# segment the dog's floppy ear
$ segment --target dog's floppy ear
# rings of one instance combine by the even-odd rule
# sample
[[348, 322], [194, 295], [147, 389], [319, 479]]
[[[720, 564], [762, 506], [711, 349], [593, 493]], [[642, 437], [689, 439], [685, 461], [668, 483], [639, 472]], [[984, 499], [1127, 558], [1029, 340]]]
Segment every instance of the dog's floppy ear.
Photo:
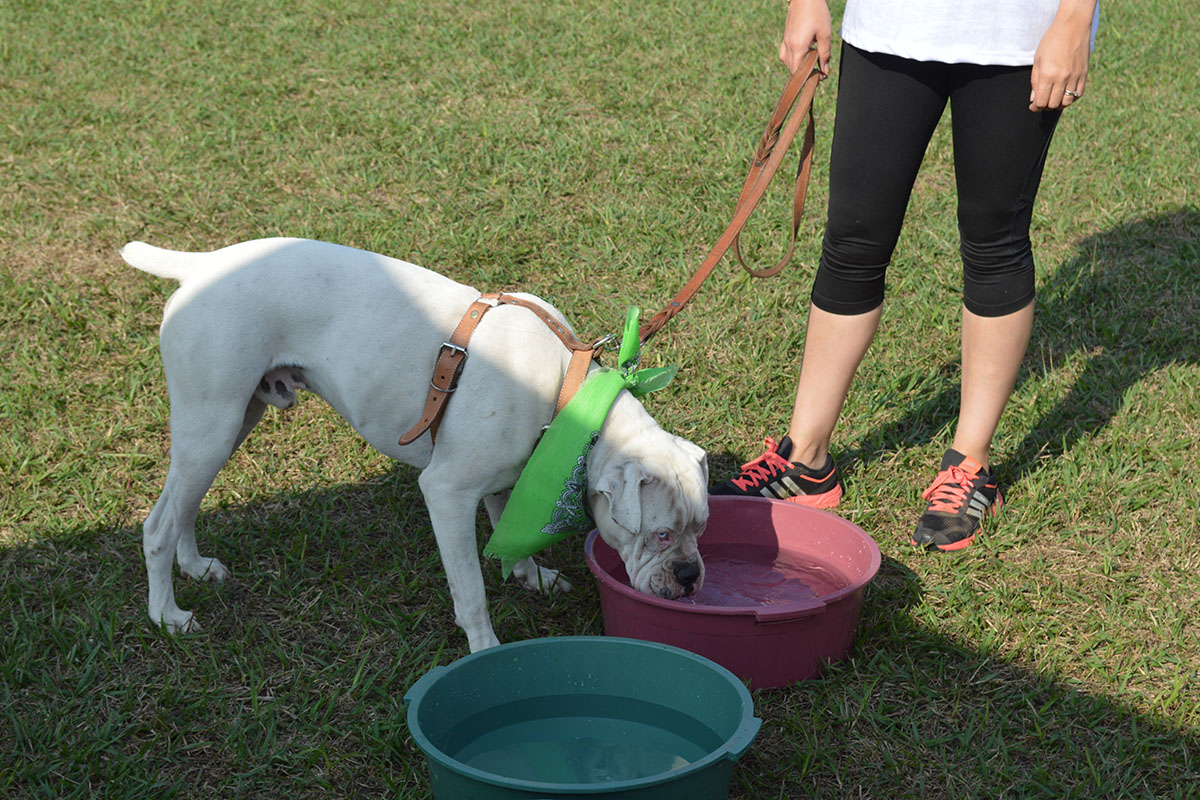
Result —
[[623, 463], [605, 470], [596, 485], [596, 490], [608, 498], [611, 518], [624, 529], [635, 533], [639, 532], [641, 521], [641, 487], [653, 480], [653, 476], [645, 471], [637, 461], [627, 461]]

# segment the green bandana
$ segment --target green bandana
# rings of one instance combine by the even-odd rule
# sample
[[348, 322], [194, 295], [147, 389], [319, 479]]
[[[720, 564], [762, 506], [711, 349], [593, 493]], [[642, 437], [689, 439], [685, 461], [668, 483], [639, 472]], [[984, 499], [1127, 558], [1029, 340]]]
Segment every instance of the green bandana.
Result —
[[636, 397], [666, 386], [677, 372], [676, 366], [635, 370], [641, 353], [638, 335], [638, 308], [630, 308], [627, 314], [616, 369], [604, 368], [592, 371], [575, 395], [555, 418], [537, 445], [514, 487], [500, 519], [484, 550], [484, 555], [500, 558], [504, 577], [509, 575], [515, 563], [591, 526], [585, 503], [587, 484], [587, 459], [611, 408], [621, 390], [626, 388]]

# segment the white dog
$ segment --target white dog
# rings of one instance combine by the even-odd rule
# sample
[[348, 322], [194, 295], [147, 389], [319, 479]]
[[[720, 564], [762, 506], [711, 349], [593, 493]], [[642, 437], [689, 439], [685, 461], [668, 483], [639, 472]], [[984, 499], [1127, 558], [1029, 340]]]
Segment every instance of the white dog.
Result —
[[[193, 533], [197, 510], [216, 475], [261, 417], [267, 404], [287, 408], [300, 388], [321, 396], [382, 454], [422, 469], [419, 479], [453, 600], [456, 622], [466, 633], [471, 652], [498, 644], [487, 609], [475, 532], [475, 514], [482, 498], [494, 524], [503, 508], [504, 492], [514, 485], [551, 415], [570, 354], [552, 332], [527, 309], [503, 304], [484, 316], [470, 343], [470, 353], [433, 445], [427, 433], [406, 447], [396, 443], [422, 413], [436, 353], [479, 292], [426, 269], [381, 255], [322, 242], [265, 238], [206, 253], [181, 253], [134, 242], [122, 249], [123, 258], [138, 269], [182, 282], [165, 307], [159, 339], [170, 400], [171, 460], [163, 492], [144, 524], [143, 548], [147, 566], [149, 616], [173, 633], [197, 630], [196, 617], [176, 605], [172, 583], [172, 557], [189, 578], [223, 581], [230, 573], [217, 559], [200, 556]], [[705, 453], [694, 444], [663, 431], [628, 392], [621, 391], [588, 457], [587, 504], [603, 539], [621, 554], [634, 588], [667, 599], [699, 589], [704, 569], [695, 544], [708, 519]], [[525, 559], [513, 572], [528, 587], [570, 589], [564, 578]]]

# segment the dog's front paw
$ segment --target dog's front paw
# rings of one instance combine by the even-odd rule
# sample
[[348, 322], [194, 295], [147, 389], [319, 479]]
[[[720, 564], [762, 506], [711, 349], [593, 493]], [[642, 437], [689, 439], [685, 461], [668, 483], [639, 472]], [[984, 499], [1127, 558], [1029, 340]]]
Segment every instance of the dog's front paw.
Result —
[[468, 634], [468, 644], [470, 652], [473, 653], [492, 647], [500, 646], [500, 641], [491, 630], [489, 630], [475, 636]]
[[560, 593], [568, 593], [573, 589], [573, 585], [557, 570], [547, 568], [539, 567], [538, 589], [544, 594], [549, 595]]
[[218, 560], [214, 558], [198, 558], [194, 562], [180, 563], [180, 570], [183, 575], [194, 580], [207, 581], [222, 583], [231, 575], [230, 571]]
[[557, 570], [539, 566], [530, 557], [515, 564], [512, 573], [521, 583], [527, 589], [540, 592], [547, 596], [557, 593], [565, 593], [571, 591], [573, 585]]
[[152, 613], [150, 618], [160, 625], [169, 634], [175, 635], [179, 634], [198, 633], [202, 628], [193, 613], [177, 608], [162, 612], [157, 619]]

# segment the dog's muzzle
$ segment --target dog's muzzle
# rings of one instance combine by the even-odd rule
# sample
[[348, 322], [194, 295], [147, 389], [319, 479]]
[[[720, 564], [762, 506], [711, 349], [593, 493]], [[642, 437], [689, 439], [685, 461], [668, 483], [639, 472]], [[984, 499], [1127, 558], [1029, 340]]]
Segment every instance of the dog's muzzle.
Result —
[[672, 570], [674, 577], [683, 591], [683, 595], [687, 596], [692, 594], [694, 590], [696, 582], [700, 574], [700, 566], [694, 561], [679, 561], [673, 565]]

